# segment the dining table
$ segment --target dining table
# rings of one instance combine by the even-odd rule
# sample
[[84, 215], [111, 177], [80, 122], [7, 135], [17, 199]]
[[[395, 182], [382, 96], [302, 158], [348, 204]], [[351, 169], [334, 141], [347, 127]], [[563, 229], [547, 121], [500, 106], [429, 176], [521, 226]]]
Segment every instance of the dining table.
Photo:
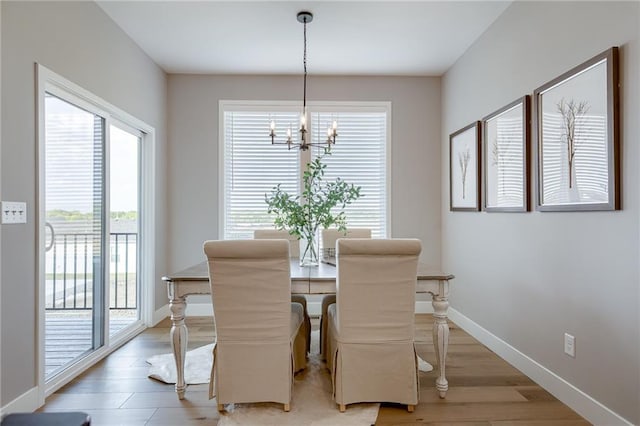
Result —
[[[211, 294], [207, 261], [197, 264], [161, 278], [167, 286], [171, 318], [170, 339], [175, 360], [177, 373], [175, 389], [179, 399], [184, 399], [186, 388], [184, 369], [188, 336], [188, 330], [185, 320], [185, 314], [188, 296]], [[447, 320], [449, 288], [449, 282], [453, 279], [454, 275], [437, 270], [421, 262], [418, 265], [416, 281], [416, 294], [426, 293], [432, 296], [433, 315], [434, 319], [433, 330], [433, 342], [435, 350], [437, 366], [437, 374], [435, 385], [440, 397], [444, 398], [448, 389], [448, 382], [445, 375], [445, 366], [449, 337], [449, 328]], [[301, 266], [298, 258], [292, 258], [290, 268], [292, 294], [311, 295], [336, 294], [336, 267], [334, 262], [321, 262], [317, 265], [309, 266]]]

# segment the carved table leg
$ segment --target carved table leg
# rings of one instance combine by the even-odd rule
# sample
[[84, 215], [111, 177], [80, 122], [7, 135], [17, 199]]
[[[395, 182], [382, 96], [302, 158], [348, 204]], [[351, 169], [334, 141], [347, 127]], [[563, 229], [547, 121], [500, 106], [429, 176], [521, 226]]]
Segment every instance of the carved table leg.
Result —
[[447, 312], [449, 305], [447, 296], [448, 290], [448, 283], [441, 285], [441, 290], [439, 295], [434, 295], [432, 302], [434, 310], [434, 314], [433, 339], [438, 366], [438, 376], [436, 380], [436, 389], [438, 390], [440, 398], [444, 398], [448, 389], [448, 382], [445, 376], [446, 357], [448, 348], [449, 334], [449, 327], [447, 321]]
[[176, 363], [177, 379], [175, 389], [179, 399], [184, 399], [186, 387], [184, 376], [184, 368], [188, 336], [188, 331], [185, 322], [186, 297], [175, 297], [170, 288], [169, 292], [172, 327], [170, 333], [171, 343]]

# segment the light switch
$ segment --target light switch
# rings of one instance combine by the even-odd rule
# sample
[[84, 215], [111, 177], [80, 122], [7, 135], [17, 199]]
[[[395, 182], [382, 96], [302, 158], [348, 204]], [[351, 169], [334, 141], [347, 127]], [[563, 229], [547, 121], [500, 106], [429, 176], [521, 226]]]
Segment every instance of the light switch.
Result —
[[15, 224], [26, 223], [27, 219], [26, 202], [19, 202], [1, 201], [1, 210], [2, 224]]

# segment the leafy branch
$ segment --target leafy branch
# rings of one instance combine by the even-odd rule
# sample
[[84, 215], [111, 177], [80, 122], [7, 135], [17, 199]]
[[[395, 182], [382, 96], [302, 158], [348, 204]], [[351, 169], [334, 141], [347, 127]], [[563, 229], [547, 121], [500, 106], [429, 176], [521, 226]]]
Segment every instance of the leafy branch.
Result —
[[[282, 189], [280, 184], [273, 188], [270, 194], [265, 194], [265, 201], [268, 206], [268, 214], [275, 214], [275, 228], [287, 230], [299, 239], [313, 240], [320, 226], [327, 228], [334, 225], [341, 231], [346, 231], [346, 217], [344, 208], [359, 198], [361, 187], [349, 184], [339, 177], [334, 181], [324, 181], [326, 164], [321, 163], [324, 157], [332, 153], [326, 148], [324, 153], [308, 163], [303, 176], [303, 194], [293, 196]], [[307, 249], [315, 250], [314, 246]]]

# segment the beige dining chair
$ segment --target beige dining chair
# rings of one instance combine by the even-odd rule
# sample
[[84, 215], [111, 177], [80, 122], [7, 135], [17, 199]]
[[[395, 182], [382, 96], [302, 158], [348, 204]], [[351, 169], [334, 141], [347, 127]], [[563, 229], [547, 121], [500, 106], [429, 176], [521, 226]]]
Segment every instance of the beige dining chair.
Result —
[[204, 252], [207, 257], [216, 332], [216, 339], [213, 351], [214, 361], [211, 373], [209, 397], [216, 396], [218, 411], [224, 410], [224, 404], [248, 402], [274, 402], [284, 404], [284, 411], [290, 411], [294, 373], [306, 366], [306, 340], [303, 328], [303, 309], [301, 305], [290, 301], [291, 290], [289, 248], [287, 241], [280, 240], [242, 240], [208, 241], [204, 243]]
[[[271, 229], [258, 229], [254, 231], [254, 239], [285, 239], [289, 241], [290, 258], [299, 258], [299, 241], [295, 235], [291, 235], [287, 230]], [[310, 352], [311, 336], [311, 324], [310, 317], [308, 313], [307, 300], [304, 295], [291, 295], [291, 301], [293, 302], [300, 303], [304, 309], [304, 324], [303, 324], [307, 342], [307, 352]]]
[[[371, 238], [371, 229], [365, 228], [350, 228], [345, 231], [341, 231], [337, 229], [322, 229], [322, 242], [323, 246], [322, 253], [323, 260], [330, 259], [335, 260], [335, 254], [336, 242], [338, 238]], [[336, 301], [336, 296], [332, 294], [323, 297], [321, 305], [320, 334], [320, 351], [321, 359], [326, 359], [325, 347], [326, 347], [326, 331], [327, 324], [325, 320], [328, 306]]]
[[406, 404], [408, 411], [412, 412], [419, 399], [418, 361], [414, 343], [414, 323], [415, 295], [418, 258], [421, 251], [421, 242], [416, 239], [339, 239], [337, 243], [337, 265], [336, 290], [337, 302], [328, 307], [327, 364], [331, 371], [333, 383], [333, 396], [341, 411], [345, 411], [347, 404], [359, 402], [388, 402]]
[[336, 242], [338, 238], [371, 238], [371, 229], [365, 228], [350, 228], [343, 231], [333, 228], [322, 230], [322, 246], [323, 244], [322, 255], [323, 258], [330, 258], [335, 257]]
[[273, 229], [258, 229], [254, 231], [254, 239], [288, 239], [290, 246], [290, 258], [299, 258], [300, 256], [299, 240], [295, 235], [291, 235], [287, 230]]

